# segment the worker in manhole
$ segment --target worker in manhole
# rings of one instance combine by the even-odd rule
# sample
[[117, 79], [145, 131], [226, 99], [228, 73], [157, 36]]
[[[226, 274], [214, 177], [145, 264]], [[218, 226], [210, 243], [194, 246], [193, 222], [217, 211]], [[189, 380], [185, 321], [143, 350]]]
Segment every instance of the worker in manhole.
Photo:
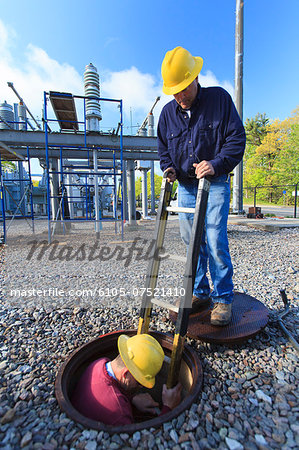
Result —
[[134, 423], [133, 409], [136, 409], [148, 417], [150, 413], [153, 417], [167, 412], [174, 408], [180, 403], [182, 386], [179, 384], [170, 390], [163, 384], [162, 398], [163, 408], [159, 411], [159, 405], [149, 393], [138, 393], [139, 388], [143, 387], [151, 389], [155, 384], [155, 377], [161, 369], [164, 358], [164, 352], [158, 341], [149, 334], [140, 334], [132, 337], [120, 335], [118, 339], [118, 345], [119, 355], [111, 361], [107, 357], [96, 360], [89, 365], [78, 382], [71, 399], [73, 406], [85, 417], [111, 425], [124, 425]]
[[[229, 174], [242, 159], [245, 146], [245, 134], [244, 127], [228, 92], [220, 87], [201, 87], [198, 81], [198, 75], [202, 69], [203, 61], [202, 57], [194, 57], [185, 48], [177, 47], [166, 53], [162, 64], [163, 92], [175, 98], [165, 105], [160, 116], [158, 126], [158, 150], [161, 168], [171, 183], [178, 179], [178, 207], [195, 208], [198, 185], [198, 179], [208, 176], [211, 181], [203, 236], [193, 292], [191, 315], [212, 300], [214, 305], [211, 314], [211, 324], [219, 327], [230, 323], [233, 297], [232, 267], [227, 236], [227, 225], [230, 197], [230, 183]], [[190, 241], [193, 218], [193, 214], [179, 213], [181, 237], [188, 247]], [[208, 260], [213, 287], [211, 292], [207, 275]]]

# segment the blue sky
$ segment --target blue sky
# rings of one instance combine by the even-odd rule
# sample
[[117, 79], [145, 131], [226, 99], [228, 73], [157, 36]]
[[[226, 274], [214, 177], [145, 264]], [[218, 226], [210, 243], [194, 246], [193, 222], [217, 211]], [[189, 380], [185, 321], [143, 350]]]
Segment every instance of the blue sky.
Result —
[[[96, 66], [100, 75], [102, 97], [123, 98], [124, 102], [126, 130], [142, 122], [157, 95], [161, 95], [162, 83], [160, 69], [165, 52], [181, 44], [193, 54], [204, 58], [201, 80], [202, 85], [222, 85], [234, 94], [235, 0], [191, 0], [184, 2], [165, 0], [146, 2], [131, 0], [90, 0], [86, 2], [75, 0], [53, 1], [43, 4], [39, 1], [33, 0], [26, 2], [15, 0], [13, 4], [2, 0], [0, 4], [0, 101], [17, 102], [16, 98], [7, 86], [6, 81], [12, 81], [36, 116], [41, 117], [43, 90], [59, 90], [83, 95], [82, 79], [85, 65], [91, 62]], [[298, 45], [299, 0], [288, 0], [284, 2], [276, 0], [245, 0], [244, 13], [244, 119], [255, 116], [259, 112], [273, 119], [289, 117], [298, 104]], [[163, 96], [156, 109], [156, 119], [163, 104], [172, 98]], [[116, 126], [103, 120], [103, 126]]]

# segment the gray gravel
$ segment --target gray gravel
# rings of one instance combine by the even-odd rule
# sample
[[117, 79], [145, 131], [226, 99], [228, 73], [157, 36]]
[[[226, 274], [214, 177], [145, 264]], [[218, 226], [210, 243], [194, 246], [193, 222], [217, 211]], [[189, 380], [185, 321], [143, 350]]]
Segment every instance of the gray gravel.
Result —
[[[116, 435], [85, 429], [68, 418], [59, 408], [54, 395], [54, 383], [57, 370], [70, 352], [92, 339], [113, 330], [137, 326], [141, 292], [148, 262], [148, 252], [153, 234], [154, 220], [143, 223], [138, 231], [128, 231], [125, 227], [124, 242], [114, 232], [114, 224], [104, 224], [96, 250], [92, 256], [90, 252], [95, 244], [95, 235], [91, 224], [77, 223], [69, 236], [56, 236], [56, 247], [45, 248], [43, 257], [38, 249], [33, 251], [32, 242], [47, 240], [46, 222], [36, 221], [36, 234], [32, 235], [27, 225], [20, 221], [11, 226], [8, 245], [0, 248], [0, 352], [0, 447], [7, 449], [100, 449], [145, 448], [166, 449], [299, 449], [298, 400], [298, 361], [296, 353], [275, 322], [276, 313], [283, 305], [278, 291], [284, 288], [291, 303], [291, 310], [286, 319], [286, 325], [296, 338], [299, 286], [298, 253], [298, 229], [286, 229], [269, 233], [240, 226], [229, 226], [230, 247], [235, 271], [234, 275], [235, 289], [260, 299], [271, 311], [271, 319], [267, 327], [257, 336], [241, 345], [221, 346], [188, 339], [188, 343], [198, 351], [204, 370], [203, 392], [188, 411], [157, 429], [144, 430], [130, 435], [124, 433]], [[158, 286], [161, 294], [166, 287], [173, 293], [182, 286], [183, 263], [166, 258], [161, 264]], [[179, 235], [178, 220], [170, 218], [165, 243], [166, 254], [185, 255], [185, 249]], [[165, 312], [158, 308], [153, 318], [152, 328], [165, 332], [173, 331], [173, 326], [165, 317]], [[132, 245], [140, 249], [132, 251]]]

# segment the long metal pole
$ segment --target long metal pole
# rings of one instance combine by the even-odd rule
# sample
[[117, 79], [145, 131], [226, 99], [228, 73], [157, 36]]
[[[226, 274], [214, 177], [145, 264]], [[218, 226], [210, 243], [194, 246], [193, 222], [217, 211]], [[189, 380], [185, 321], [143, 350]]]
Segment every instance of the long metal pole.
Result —
[[294, 203], [294, 217], [296, 220], [297, 216], [297, 196], [298, 182], [295, 186], [295, 190]]
[[45, 148], [46, 152], [47, 182], [47, 204], [48, 226], [48, 242], [50, 245], [51, 241], [51, 204], [50, 183], [50, 170], [49, 157], [48, 138], [47, 117], [47, 94], [48, 93], [44, 92], [44, 118], [46, 126], [45, 127]]
[[121, 99], [120, 102], [120, 155], [121, 175], [120, 179], [121, 189], [121, 233], [122, 239], [123, 241], [124, 233], [124, 221], [125, 217], [124, 210], [124, 202], [126, 197], [124, 193], [124, 179], [125, 175], [124, 171], [123, 150], [123, 104]]
[[155, 212], [155, 179], [154, 174], [155, 176], [154, 169], [154, 161], [151, 161], [150, 177], [151, 181], [151, 213], [154, 214]]
[[[243, 29], [244, 19], [243, 14], [244, 4], [244, 0], [236, 0], [236, 15], [235, 38], [235, 104], [241, 120], [243, 120]], [[243, 163], [242, 160], [234, 170], [233, 187], [233, 212], [237, 214], [243, 214]]]
[[[18, 93], [14, 87], [12, 82], [7, 82], [8, 85], [13, 91], [16, 95], [20, 101], [21, 102], [22, 102], [28, 113], [37, 126], [40, 131], [42, 129], [28, 108], [24, 101]], [[28, 122], [31, 128], [33, 129], [33, 128], [29, 122]]]
[[127, 174], [128, 202], [128, 221], [129, 225], [134, 226], [136, 226], [136, 214], [135, 193], [135, 170], [134, 161], [132, 160], [128, 160], [127, 163]]
[[28, 169], [30, 188], [30, 197], [31, 213], [32, 225], [32, 229], [33, 233], [35, 232], [34, 227], [34, 219], [33, 200], [33, 186], [31, 174], [31, 166], [30, 159], [29, 148], [27, 145], [27, 153], [28, 165]]
[[146, 219], [148, 216], [148, 209], [147, 182], [147, 175], [148, 171], [144, 169], [142, 171], [142, 213], [143, 219]]
[[1, 243], [5, 243], [6, 241], [6, 226], [5, 219], [6, 221], [5, 214], [5, 209], [4, 190], [4, 184], [2, 168], [1, 159], [1, 154], [0, 156], [0, 188], [1, 204], [2, 212], [3, 230], [3, 242], [0, 242]]
[[97, 238], [99, 238], [100, 226], [99, 219], [100, 221], [99, 211], [100, 207], [99, 200], [99, 194], [98, 179], [98, 175], [96, 175], [98, 172], [97, 151], [96, 148], [94, 151], [93, 149], [93, 154], [94, 174], [95, 172], [94, 179], [94, 186], [95, 192], [94, 197], [95, 217], [95, 230], [97, 234]]

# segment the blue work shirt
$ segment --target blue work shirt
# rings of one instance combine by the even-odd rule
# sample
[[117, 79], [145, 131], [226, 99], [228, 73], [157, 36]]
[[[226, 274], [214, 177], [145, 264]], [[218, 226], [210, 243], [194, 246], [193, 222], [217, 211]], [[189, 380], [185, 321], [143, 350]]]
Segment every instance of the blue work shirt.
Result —
[[164, 171], [171, 166], [176, 170], [178, 180], [185, 181], [195, 176], [194, 172], [193, 163], [198, 163], [203, 160], [210, 161], [215, 171], [215, 176], [230, 173], [243, 157], [246, 139], [244, 127], [231, 98], [228, 92], [219, 87], [202, 88], [199, 84], [197, 96], [192, 105], [189, 113], [181, 108], [175, 100], [170, 101], [162, 110], [158, 125], [158, 151], [161, 169]]

